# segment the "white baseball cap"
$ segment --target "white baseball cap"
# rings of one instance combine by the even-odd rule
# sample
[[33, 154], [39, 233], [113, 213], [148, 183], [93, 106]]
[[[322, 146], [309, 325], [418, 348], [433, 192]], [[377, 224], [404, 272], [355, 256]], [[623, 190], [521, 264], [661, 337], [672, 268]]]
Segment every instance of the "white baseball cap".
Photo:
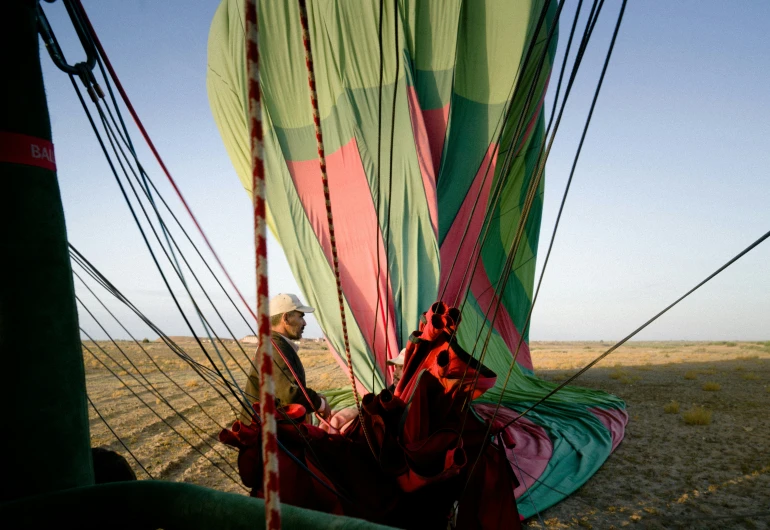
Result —
[[387, 359], [387, 363], [392, 365], [403, 366], [405, 359], [405, 348], [400, 351], [400, 352], [398, 356], [392, 359]]
[[293, 311], [298, 311], [304, 313], [311, 313], [315, 311], [315, 308], [304, 305], [296, 295], [292, 294], [281, 293], [273, 297], [270, 301], [269, 312], [271, 317], [277, 315]]

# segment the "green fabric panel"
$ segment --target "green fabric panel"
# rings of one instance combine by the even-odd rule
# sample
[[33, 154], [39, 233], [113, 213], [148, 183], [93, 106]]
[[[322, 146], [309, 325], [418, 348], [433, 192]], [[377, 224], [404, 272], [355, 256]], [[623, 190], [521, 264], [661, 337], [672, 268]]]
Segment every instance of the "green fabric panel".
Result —
[[506, 103], [510, 96], [510, 90], [516, 77], [518, 67], [542, 9], [544, 0], [523, 0], [515, 2], [508, 0], [488, 0], [484, 2], [464, 2], [458, 32], [458, 46], [456, 70], [455, 93], [470, 100], [486, 104]]
[[[480, 53], [479, 48], [466, 49], [470, 45], [462, 39], [478, 40], [483, 37], [475, 35], [485, 30], [489, 22], [483, 9], [470, 9], [466, 3], [461, 21], [458, 63], [455, 72], [455, 87], [451, 102], [447, 144], [442, 156], [441, 171], [438, 181], [439, 207], [439, 243], [443, 242], [445, 236], [473, 182], [476, 172], [468, 169], [475, 163], [478, 168], [488, 147], [501, 136], [500, 146], [514, 146], [514, 153], [518, 149], [526, 132], [527, 126], [539, 111], [539, 105], [551, 68], [556, 42], [554, 37], [546, 54], [542, 69], [538, 68], [551, 24], [543, 24], [529, 60], [518, 84], [514, 75], [508, 76], [502, 72], [516, 72], [520, 64], [507, 65], [508, 59], [494, 55], [486, 60], [471, 55]], [[527, 16], [520, 20], [526, 20], [526, 34], [535, 30], [543, 5], [537, 1], [538, 6], [515, 2], [506, 9], [523, 9], [527, 6]], [[492, 95], [492, 87], [487, 86], [480, 76], [492, 74], [497, 85], [500, 78], [506, 78], [505, 95], [499, 98]], [[488, 99], [465, 95], [462, 87], [465, 82], [480, 91], [488, 90]], [[501, 35], [506, 24], [496, 25], [489, 38], [520, 38]], [[503, 119], [503, 112], [517, 84], [519, 88], [513, 96], [507, 120]], [[498, 153], [497, 173], [496, 178], [500, 178], [505, 151]], [[556, 4], [551, 2], [547, 21], [553, 19]], [[530, 98], [528, 89], [534, 82], [536, 88]], [[482, 68], [483, 72], [469, 72], [469, 68]], [[517, 61], [524, 61], [524, 56], [516, 55]], [[503, 49], [510, 50], [511, 44], [507, 43]], [[496, 57], [502, 64], [492, 63]], [[482, 150], [477, 146], [486, 142]], [[463, 67], [464, 62], [470, 63], [468, 67]], [[463, 60], [462, 54], [470, 55]], [[509, 27], [507, 31], [518, 31]]]
[[[363, 167], [368, 179], [374, 205], [380, 199], [379, 225], [383, 235], [383, 245], [388, 242], [385, 238], [389, 232], [388, 258], [399, 340], [403, 348], [412, 331], [416, 328], [420, 314], [436, 300], [439, 274], [439, 251], [431, 222], [422, 176], [418, 162], [407, 98], [405, 78], [399, 82], [396, 98], [395, 133], [393, 140], [393, 164], [391, 172], [391, 145], [393, 86], [384, 86], [382, 93], [383, 114], [381, 132], [378, 132], [378, 89], [362, 89], [350, 91], [350, 100], [356, 127], [356, 137]], [[378, 179], [377, 164], [378, 135], [380, 139], [380, 170]], [[390, 208], [390, 220], [388, 224], [388, 208]]]
[[462, 0], [402, 0], [400, 7], [402, 19], [406, 22], [404, 30], [408, 51], [413, 60], [416, 71], [445, 71], [454, 69], [457, 37], [457, 30]]
[[[500, 200], [490, 221], [489, 236], [482, 250], [482, 259], [489, 279], [502, 277], [505, 262], [510, 252], [519, 225], [521, 212], [529, 186], [532, 181], [543, 141], [544, 119], [542, 113], [525, 149], [514, 158], [501, 192]], [[536, 254], [542, 206], [542, 200], [538, 193], [532, 206], [513, 265], [511, 274], [500, 298], [520, 333], [524, 328], [527, 314], [531, 305], [536, 264]], [[542, 181], [539, 190], [543, 190]]]
[[[448, 104], [451, 98], [453, 74], [454, 69], [435, 71], [420, 70], [416, 69], [413, 75], [413, 85], [417, 93], [419, 103], [422, 110], [432, 110], [442, 108]], [[437, 172], [439, 168], [435, 168]]]
[[[587, 409], [572, 405], [560, 406], [550, 406], [544, 405], [527, 417], [546, 430], [553, 444], [553, 454], [544, 471], [537, 482], [525, 476], [528, 491], [517, 500], [520, 513], [525, 517], [532, 517], [537, 513], [532, 503], [541, 511], [566, 498], [561, 492], [570, 493], [578, 489], [597, 471], [610, 455], [612, 446], [611, 435], [601, 422]], [[514, 410], [522, 408], [514, 406]]]
[[[439, 244], [443, 242], [460, 208], [485, 157], [499, 130], [504, 105], [487, 105], [475, 102], [454, 94], [452, 98], [446, 144], [442, 156], [441, 168], [437, 184], [437, 192], [439, 208]], [[486, 178], [493, 178], [492, 174]]]
[[[411, 129], [405, 86], [401, 80], [398, 89], [394, 151], [392, 193], [387, 195], [390, 153], [390, 112], [383, 112], [381, 164], [382, 176], [379, 182], [383, 197], [379, 222], [385, 228], [389, 196], [391, 209], [389, 259], [399, 338], [403, 345], [416, 324], [420, 313], [435, 300], [439, 269], [438, 248], [434, 237]], [[304, 213], [284, 160], [313, 160], [317, 157], [314, 127], [277, 128], [273, 126], [274, 108], [266, 91], [268, 113], [264, 118], [267, 130], [265, 150], [270, 227], [281, 244], [300, 287], [310, 303], [319, 308], [319, 322], [336, 350], [344, 356], [344, 350], [336, 298], [336, 285], [327, 262]], [[229, 4], [223, 1], [212, 26], [209, 42], [210, 47], [208, 86], [213, 113], [237, 172], [245, 188], [250, 191], [250, 160], [245, 110], [246, 90], [243, 76], [228, 79], [222, 72], [235, 72], [234, 63], [243, 61], [243, 52], [232, 55], [220, 45], [223, 41], [239, 50], [233, 43], [241, 41], [242, 27], [239, 20], [231, 16], [239, 10], [226, 8]], [[333, 152], [355, 136], [375, 204], [377, 199], [376, 171], [378, 88], [345, 90], [322, 123], [327, 154]], [[371, 382], [372, 358], [358, 327], [349, 331], [355, 373], [361, 382]], [[393, 95], [392, 86], [383, 88], [383, 109], [390, 109]], [[275, 211], [283, 212], [280, 221], [273, 215]], [[378, 376], [376, 385], [383, 384]]]

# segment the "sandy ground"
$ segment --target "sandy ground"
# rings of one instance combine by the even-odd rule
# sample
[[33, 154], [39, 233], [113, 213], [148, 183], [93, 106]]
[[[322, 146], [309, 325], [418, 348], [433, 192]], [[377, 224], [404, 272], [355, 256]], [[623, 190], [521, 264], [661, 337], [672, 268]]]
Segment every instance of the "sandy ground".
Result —
[[[527, 522], [530, 528], [747, 528], [770, 528], [770, 343], [727, 342], [642, 342], [625, 345], [579, 379], [579, 385], [611, 392], [625, 399], [631, 419], [625, 440], [597, 474], [568, 499]], [[113, 343], [85, 344], [122, 377], [128, 389], [85, 351], [88, 392], [100, 413], [154, 478], [195, 483], [227, 491], [245, 493], [235, 470], [235, 453], [214, 440], [221, 426], [229, 425], [235, 416], [223, 399], [161, 342], [141, 345], [178, 386], [168, 380], [134, 343], [117, 343], [145, 376], [134, 379], [125, 371], [136, 374]], [[560, 382], [611, 346], [597, 342], [545, 342], [532, 344], [536, 372], [545, 379]], [[320, 390], [347, 385], [347, 377], [321, 344], [303, 342], [301, 353], [311, 387]], [[127, 453], [91, 408], [91, 443]], [[688, 425], [684, 417], [696, 406], [712, 412], [709, 425]], [[180, 339], [180, 343], [195, 360], [206, 360], [193, 339]], [[240, 382], [246, 377], [234, 360], [229, 360], [228, 366]], [[246, 363], [232, 340], [225, 343], [245, 369]], [[140, 479], [149, 476], [129, 457]], [[122, 370], [106, 358], [104, 351], [121, 363]]]

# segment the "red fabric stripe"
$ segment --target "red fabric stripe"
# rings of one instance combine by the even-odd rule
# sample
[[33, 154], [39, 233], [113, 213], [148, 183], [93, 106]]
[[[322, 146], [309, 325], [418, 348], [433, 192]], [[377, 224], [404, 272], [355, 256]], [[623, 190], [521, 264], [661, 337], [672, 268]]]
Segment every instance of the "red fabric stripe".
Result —
[[486, 155], [462, 204], [449, 231], [446, 236], [440, 248], [442, 268], [439, 293], [444, 292], [444, 300], [451, 302], [467, 290], [471, 278], [467, 277], [462, 281], [469, 263], [471, 268], [473, 261], [478, 254], [478, 249], [473, 250], [479, 239], [486, 210], [497, 159], [497, 151], [494, 145], [490, 145]]
[[434, 170], [437, 180], [440, 169], [440, 164], [443, 152], [444, 144], [448, 122], [449, 110], [450, 106], [448, 102], [444, 107], [436, 109], [427, 110], [423, 110], [422, 113], [427, 133]]
[[[332, 209], [336, 226], [341, 230], [335, 234], [341, 282], [348, 304], [359, 327], [379, 366], [385, 370], [385, 359], [398, 355], [394, 306], [391, 285], [386, 283], [385, 267], [387, 262], [382, 235], [378, 240], [377, 234], [380, 229], [376, 215], [376, 210], [360, 157], [355, 138], [339, 150], [327, 156], [330, 193], [334, 196]], [[330, 242], [326, 213], [326, 199], [321, 194], [320, 170], [316, 161], [287, 161], [287, 165], [301, 202], [314, 232], [330, 264], [334, 258]], [[388, 316], [388, 333], [386, 341], [384, 309], [385, 305], [391, 308]], [[375, 311], [378, 319], [376, 345], [371, 344], [374, 328]], [[380, 283], [376, 286], [378, 252], [380, 256]], [[378, 288], [380, 293], [380, 308], [376, 311]]]
[[[414, 87], [409, 86], [407, 90], [407, 99], [410, 113], [412, 128], [416, 151], [426, 197], [431, 222], [435, 236], [438, 237], [438, 213], [436, 185], [436, 172], [437, 166], [435, 162], [436, 158], [432, 151], [434, 145], [429, 140], [428, 132]], [[443, 148], [443, 138], [441, 144]]]
[[[491, 285], [489, 278], [484, 267], [483, 261], [479, 261], [470, 288], [482, 311], [487, 312], [489, 307], [488, 320], [495, 316], [493, 325], [504, 341], [511, 354], [515, 353], [518, 345], [519, 351], [516, 357], [516, 362], [528, 369], [533, 370], [532, 361], [528, 344], [522, 341], [519, 347], [520, 335], [504, 305], [500, 304], [495, 292], [495, 286]], [[495, 309], [499, 304], [499, 308], [495, 315]]]

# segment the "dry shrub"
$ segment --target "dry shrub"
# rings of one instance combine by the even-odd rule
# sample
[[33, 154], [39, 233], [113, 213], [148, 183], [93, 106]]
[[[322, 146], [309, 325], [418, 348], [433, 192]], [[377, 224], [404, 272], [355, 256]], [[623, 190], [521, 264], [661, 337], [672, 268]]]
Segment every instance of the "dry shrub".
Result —
[[677, 401], [673, 400], [672, 401], [664, 406], [664, 412], [668, 414], [675, 414], [679, 413], [680, 407], [679, 403]]
[[721, 390], [721, 386], [719, 383], [713, 382], [705, 382], [702, 388], [705, 391], [717, 391]]
[[195, 379], [189, 379], [185, 384], [186, 387], [189, 388], [193, 388], [199, 386], [199, 380]]
[[653, 366], [651, 362], [648, 362], [643, 365], [635, 367], [639, 370], [644, 371], [651, 371], [653, 368]]
[[682, 414], [684, 422], [688, 425], [710, 425], [712, 418], [712, 412], [709, 410], [701, 406], [696, 406]]
[[609, 377], [612, 379], [618, 380], [620, 379], [627, 378], [628, 375], [626, 371], [620, 369], [618, 364], [616, 364], [614, 369], [609, 373]]
[[735, 371], [744, 371], [745, 369], [745, 367], [740, 365], [736, 366], [734, 368]]
[[693, 371], [689, 371], [684, 374], [684, 378], [687, 380], [696, 380], [698, 376], [697, 372]]
[[742, 375], [742, 379], [747, 380], [759, 380], [760, 378], [757, 374], [753, 373], [747, 373]]

